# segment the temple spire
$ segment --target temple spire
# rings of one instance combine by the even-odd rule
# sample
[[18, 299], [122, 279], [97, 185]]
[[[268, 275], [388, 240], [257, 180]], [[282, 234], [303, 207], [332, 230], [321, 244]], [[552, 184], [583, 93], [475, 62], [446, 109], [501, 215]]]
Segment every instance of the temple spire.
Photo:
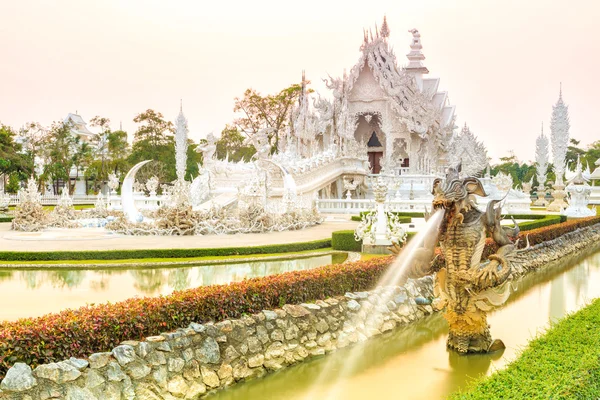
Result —
[[381, 27], [380, 33], [382, 38], [386, 39], [388, 38], [390, 34], [390, 30], [387, 21], [385, 14], [384, 16], [383, 23]]
[[430, 71], [424, 66], [423, 61], [426, 58], [422, 52], [421, 35], [417, 29], [412, 29], [408, 31], [413, 35], [410, 47], [411, 47], [411, 51], [407, 55], [409, 62], [408, 66], [406, 68], [407, 71], [417, 73], [426, 74]]

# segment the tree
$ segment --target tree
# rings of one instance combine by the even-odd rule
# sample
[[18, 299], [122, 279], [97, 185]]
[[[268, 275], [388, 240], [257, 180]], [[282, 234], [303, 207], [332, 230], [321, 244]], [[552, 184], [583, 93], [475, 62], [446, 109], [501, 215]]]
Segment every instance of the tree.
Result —
[[173, 123], [165, 120], [162, 113], [149, 109], [144, 112], [139, 114], [134, 118], [134, 122], [142, 125], [138, 128], [134, 135], [134, 142], [144, 140], [152, 147], [156, 147], [169, 144], [175, 131]]
[[14, 131], [11, 127], [4, 125], [0, 123], [0, 175], [15, 173], [19, 173], [24, 176], [31, 172], [26, 157], [21, 152], [22, 148], [20, 143], [15, 142], [15, 137], [16, 135]]
[[155, 160], [151, 173], [147, 168], [142, 169], [139, 174], [141, 180], [148, 178], [152, 175], [156, 175], [162, 181], [172, 181], [176, 179], [175, 162], [175, 151], [173, 134], [175, 129], [173, 123], [165, 121], [162, 113], [149, 109], [143, 113], [139, 114], [134, 118], [134, 122], [141, 124], [138, 128], [134, 135], [134, 141], [128, 161], [133, 165], [145, 160]]
[[569, 170], [574, 170], [576, 165], [577, 159], [578, 157], [585, 156], [586, 151], [578, 147], [580, 143], [580, 141], [573, 138], [569, 140], [570, 144], [567, 149], [565, 160], [566, 160], [566, 166], [570, 166]]
[[69, 126], [63, 122], [55, 122], [50, 129], [47, 136], [42, 144], [44, 151], [44, 156], [47, 161], [41, 177], [44, 180], [49, 179], [53, 182], [55, 193], [59, 193], [60, 185], [61, 181], [67, 184], [70, 193], [72, 193], [74, 188], [70, 181], [70, 171], [78, 157], [74, 157], [74, 154], [78, 152], [78, 148], [80, 145], [80, 138], [72, 134]]
[[293, 106], [302, 92], [302, 84], [294, 84], [289, 87], [282, 90], [276, 94], [263, 96], [255, 90], [251, 88], [246, 90], [242, 98], [235, 98], [234, 112], [241, 114], [234, 121], [235, 126], [242, 132], [248, 136], [252, 136], [262, 129], [271, 128], [269, 135], [269, 141], [272, 147], [272, 151], [277, 151], [279, 140], [289, 122], [289, 116]]
[[108, 137], [108, 151], [110, 162], [110, 169], [113, 173], [124, 172], [129, 169], [129, 165], [127, 161], [127, 158], [129, 154], [129, 144], [127, 140], [128, 135], [125, 131], [117, 130], [118, 131], [109, 132]]
[[47, 140], [48, 134], [48, 130], [40, 124], [36, 122], [29, 122], [20, 130], [19, 135], [23, 140], [23, 149], [27, 158], [28, 166], [34, 176], [38, 176], [38, 172], [36, 169], [36, 162], [43, 162], [43, 145]]
[[237, 162], [241, 160], [249, 161], [256, 152], [256, 149], [252, 146], [248, 146], [244, 145], [245, 139], [236, 126], [225, 125], [227, 126], [222, 130], [220, 139], [216, 143], [216, 158], [223, 160], [227, 158], [232, 161]]

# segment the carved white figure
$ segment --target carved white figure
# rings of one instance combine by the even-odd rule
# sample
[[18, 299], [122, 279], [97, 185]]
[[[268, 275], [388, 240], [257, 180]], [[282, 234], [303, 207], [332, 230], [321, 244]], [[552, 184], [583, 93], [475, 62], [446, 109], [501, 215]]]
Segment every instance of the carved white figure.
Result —
[[146, 188], [150, 194], [150, 196], [156, 196], [156, 193], [159, 186], [159, 180], [157, 176], [152, 176], [147, 180], [146, 184]]
[[595, 215], [595, 211], [588, 208], [591, 192], [591, 188], [588, 184], [589, 179], [585, 176], [579, 157], [578, 158], [574, 177], [570, 179], [566, 188], [569, 195], [569, 205], [564, 213], [568, 217], [577, 218], [590, 217]]
[[208, 142], [201, 144], [196, 147], [196, 151], [202, 153], [203, 157], [203, 162], [204, 166], [208, 166], [214, 162], [214, 155], [216, 151], [216, 139], [211, 131], [207, 136], [206, 141]]
[[116, 192], [119, 186], [119, 179], [115, 173], [111, 173], [108, 177], [108, 186], [112, 193]]
[[536, 158], [536, 173], [538, 182], [537, 193], [537, 199], [534, 204], [536, 205], [545, 207], [549, 203], [545, 200], [546, 190], [546, 184], [549, 155], [549, 141], [543, 132], [543, 123], [540, 136], [536, 140], [536, 150], [535, 154]]

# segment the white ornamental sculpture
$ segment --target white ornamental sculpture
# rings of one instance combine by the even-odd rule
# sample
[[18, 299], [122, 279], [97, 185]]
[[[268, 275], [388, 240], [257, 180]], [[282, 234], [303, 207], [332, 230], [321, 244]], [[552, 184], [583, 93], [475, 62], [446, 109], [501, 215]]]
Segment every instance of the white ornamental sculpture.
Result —
[[177, 179], [184, 180], [185, 176], [187, 159], [188, 137], [188, 123], [182, 111], [182, 106], [180, 106], [180, 112], [176, 120], [175, 149], [176, 165], [176, 169]]
[[108, 177], [108, 186], [111, 192], [111, 194], [115, 194], [119, 186], [119, 179], [115, 173], [111, 173]]
[[549, 204], [548, 203], [545, 198], [546, 191], [546, 187], [545, 185], [547, 177], [548, 162], [549, 156], [549, 143], [548, 139], [543, 132], [543, 124], [540, 136], [536, 140], [536, 173], [538, 182], [537, 193], [537, 199], [533, 205], [545, 207]]
[[558, 101], [553, 107], [551, 122], [551, 141], [553, 157], [553, 163], [556, 176], [555, 182], [553, 186], [554, 190], [552, 194], [554, 201], [548, 207], [548, 211], [559, 212], [566, 208], [567, 204], [564, 200], [566, 193], [563, 179], [565, 170], [565, 162], [569, 139], [569, 132], [570, 124], [569, 122], [568, 107], [563, 101], [562, 96], [562, 88], [561, 88]]
[[147, 180], [146, 184], [146, 188], [148, 191], [151, 197], [152, 197], [156, 196], [157, 190], [159, 186], [159, 180], [157, 176], [153, 176]]
[[486, 167], [488, 163], [487, 158], [487, 151], [483, 143], [477, 140], [476, 136], [471, 132], [466, 123], [465, 124], [460, 134], [454, 137], [449, 147], [449, 165], [461, 165], [461, 175], [466, 176], [478, 176]]
[[216, 143], [216, 139], [211, 131], [207, 136], [206, 143], [198, 145], [196, 148], [196, 152], [202, 153], [203, 157], [203, 167], [207, 168], [214, 163], [214, 156], [217, 148]]
[[564, 213], [567, 217], [576, 218], [590, 217], [595, 215], [594, 211], [588, 208], [591, 192], [591, 187], [586, 183], [590, 180], [584, 174], [580, 160], [578, 159], [574, 178], [570, 179], [566, 188], [570, 199], [568, 208], [566, 209]]

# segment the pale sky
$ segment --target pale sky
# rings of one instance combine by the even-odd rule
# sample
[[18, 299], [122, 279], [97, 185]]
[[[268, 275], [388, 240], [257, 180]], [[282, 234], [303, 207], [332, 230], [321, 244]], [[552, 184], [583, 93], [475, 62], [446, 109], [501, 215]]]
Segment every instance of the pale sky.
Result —
[[0, 121], [17, 128], [32, 120], [48, 125], [77, 110], [87, 122], [97, 114], [111, 119], [113, 130], [120, 125], [132, 135], [136, 126], [131, 119], [138, 113], [152, 107], [174, 121], [181, 97], [194, 141], [213, 131], [216, 135], [233, 117], [233, 99], [250, 86], [263, 93], [274, 92], [300, 80], [302, 68], [317, 91], [327, 94], [320, 78], [341, 75], [344, 68], [350, 69], [358, 59], [363, 29], [380, 25], [385, 13], [391, 30], [390, 40], [400, 63], [405, 64], [410, 42], [409, 28], [420, 30], [430, 77], [441, 77], [441, 89], [448, 90], [451, 102], [456, 105], [458, 126], [467, 122], [495, 160], [513, 150], [522, 161], [534, 159], [535, 140], [543, 121], [548, 133], [551, 108], [558, 98], [559, 82], [570, 111], [571, 136], [587, 144], [600, 139], [600, 125], [596, 122], [600, 100], [600, 1], [503, 0], [383, 1], [290, 1], [100, 0], [0, 0]]

